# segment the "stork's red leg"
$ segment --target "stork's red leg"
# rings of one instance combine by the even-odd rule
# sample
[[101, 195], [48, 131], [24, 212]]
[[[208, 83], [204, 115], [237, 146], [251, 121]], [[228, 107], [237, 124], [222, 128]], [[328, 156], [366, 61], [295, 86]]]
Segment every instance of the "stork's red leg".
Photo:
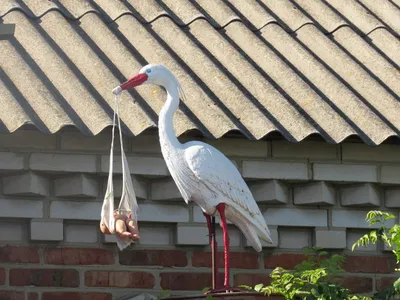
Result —
[[229, 269], [230, 271], [229, 262], [229, 238], [226, 220], [225, 215], [225, 211], [226, 205], [223, 203], [219, 203], [216, 207], [220, 215], [223, 232], [224, 248], [224, 260], [225, 268], [224, 287], [226, 288], [230, 288], [229, 283]]

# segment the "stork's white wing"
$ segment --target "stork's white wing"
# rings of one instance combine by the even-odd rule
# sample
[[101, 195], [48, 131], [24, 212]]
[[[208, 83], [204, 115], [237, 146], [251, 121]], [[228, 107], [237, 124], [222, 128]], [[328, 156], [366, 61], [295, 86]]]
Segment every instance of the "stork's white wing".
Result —
[[211, 190], [226, 197], [226, 204], [234, 206], [240, 210], [242, 214], [247, 215], [257, 221], [261, 228], [268, 228], [258, 206], [255, 201], [248, 187], [237, 169], [230, 160], [219, 151], [208, 144], [196, 142], [192, 144], [188, 143], [190, 145], [185, 152], [185, 157], [189, 167], [196, 177], [200, 180]]

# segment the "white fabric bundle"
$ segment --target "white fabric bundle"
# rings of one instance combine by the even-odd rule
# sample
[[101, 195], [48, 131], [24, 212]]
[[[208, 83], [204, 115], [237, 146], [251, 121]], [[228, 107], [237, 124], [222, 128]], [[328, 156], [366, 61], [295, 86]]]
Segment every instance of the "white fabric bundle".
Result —
[[[128, 217], [130, 216], [134, 222], [137, 222], [138, 212], [138, 205], [126, 157], [124, 152], [119, 112], [118, 96], [116, 94], [115, 99], [116, 110], [114, 109], [110, 158], [107, 188], [101, 212], [101, 222], [107, 226], [111, 234], [115, 235], [115, 220], [114, 213], [122, 214]], [[118, 118], [118, 124], [121, 148], [122, 168], [122, 190], [121, 199], [117, 210], [114, 210], [114, 201], [113, 178], [113, 159], [114, 137], [114, 133], [116, 122], [116, 115]], [[121, 251], [130, 245], [134, 241], [130, 238], [124, 239], [120, 239], [116, 234], [117, 244]]]

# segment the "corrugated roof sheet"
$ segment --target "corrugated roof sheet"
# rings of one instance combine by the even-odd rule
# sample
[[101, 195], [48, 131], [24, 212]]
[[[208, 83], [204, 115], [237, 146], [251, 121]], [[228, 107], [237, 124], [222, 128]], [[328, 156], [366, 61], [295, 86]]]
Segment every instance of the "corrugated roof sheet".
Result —
[[[230, 132], [239, 132], [249, 139], [261, 139], [273, 132], [279, 132], [288, 140], [297, 142], [317, 133], [330, 143], [338, 143], [350, 136], [359, 136], [366, 144], [377, 145], [391, 137], [400, 137], [400, 9], [398, 0], [291, 0], [269, 1], [263, 0], [197, 1], [171, 0], [81, 0], [46, 1], [38, 0], [2, 0], [0, 4], [1, 22], [16, 24], [15, 38], [0, 40], [0, 97], [2, 105], [0, 129], [11, 133], [26, 124], [32, 124], [44, 133], [54, 133], [66, 126], [76, 126], [83, 134], [94, 135], [111, 125], [113, 101], [111, 90], [147, 63], [162, 63], [172, 70], [184, 88], [187, 98], [175, 118], [175, 128], [178, 136], [190, 130], [199, 130], [204, 136], [218, 138]], [[144, 86], [122, 96], [122, 117], [125, 135], [137, 135], [147, 129], [156, 127], [157, 117], [165, 98], [165, 93], [161, 88]]]

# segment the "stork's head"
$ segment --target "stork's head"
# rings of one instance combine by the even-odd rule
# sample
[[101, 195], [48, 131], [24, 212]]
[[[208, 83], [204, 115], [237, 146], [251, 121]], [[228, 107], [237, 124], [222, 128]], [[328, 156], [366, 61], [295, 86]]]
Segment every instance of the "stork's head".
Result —
[[143, 84], [154, 84], [166, 87], [166, 86], [172, 82], [179, 85], [177, 81], [173, 75], [165, 66], [157, 64], [148, 64], [141, 69], [137, 75], [131, 78], [113, 90], [113, 94], [120, 94], [124, 90], [136, 87]]

